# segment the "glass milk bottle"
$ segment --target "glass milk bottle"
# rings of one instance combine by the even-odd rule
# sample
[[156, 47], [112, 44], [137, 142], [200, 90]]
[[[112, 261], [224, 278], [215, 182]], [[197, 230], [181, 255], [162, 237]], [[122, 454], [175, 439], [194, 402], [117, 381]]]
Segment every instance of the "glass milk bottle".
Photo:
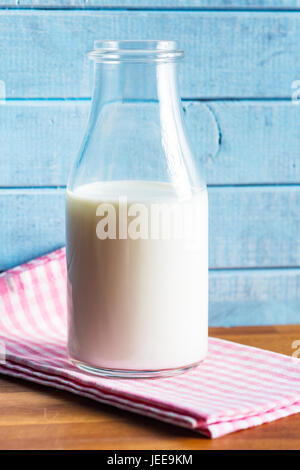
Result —
[[68, 348], [71, 361], [78, 367], [86, 371], [110, 377], [145, 377], [168, 376], [181, 372], [198, 364], [204, 359], [207, 351], [208, 325], [208, 214], [206, 185], [197, 173], [185, 131], [177, 82], [177, 66], [183, 55], [174, 41], [96, 41], [94, 50], [88, 54], [94, 62], [94, 88], [88, 125], [77, 160], [70, 175], [66, 199], [67, 265], [68, 277]]

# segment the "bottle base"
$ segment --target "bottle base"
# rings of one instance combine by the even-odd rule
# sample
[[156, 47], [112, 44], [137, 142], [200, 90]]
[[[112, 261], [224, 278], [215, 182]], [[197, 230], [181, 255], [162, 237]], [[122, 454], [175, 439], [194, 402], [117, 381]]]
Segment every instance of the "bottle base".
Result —
[[105, 378], [141, 379], [152, 378], [164, 378], [173, 376], [178, 375], [196, 367], [203, 361], [203, 359], [189, 365], [181, 367], [168, 369], [152, 370], [142, 370], [120, 369], [114, 369], [95, 367], [77, 360], [70, 358], [71, 363], [76, 367], [82, 371], [96, 375]]

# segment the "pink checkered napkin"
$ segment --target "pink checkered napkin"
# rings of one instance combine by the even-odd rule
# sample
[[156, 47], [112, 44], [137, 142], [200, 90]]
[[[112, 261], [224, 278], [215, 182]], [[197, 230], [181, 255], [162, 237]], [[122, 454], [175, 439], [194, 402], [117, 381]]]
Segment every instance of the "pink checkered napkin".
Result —
[[68, 362], [66, 347], [66, 322], [65, 289], [66, 273], [64, 248], [8, 271], [0, 275], [0, 338], [6, 349], [6, 361], [0, 361], [0, 372], [72, 392], [105, 403], [195, 430], [210, 437], [215, 438], [231, 432], [265, 423], [300, 411], [300, 361], [290, 357], [214, 338], [209, 338], [209, 353], [207, 359], [196, 368], [184, 374], [170, 378], [129, 380], [107, 379], [80, 372]]

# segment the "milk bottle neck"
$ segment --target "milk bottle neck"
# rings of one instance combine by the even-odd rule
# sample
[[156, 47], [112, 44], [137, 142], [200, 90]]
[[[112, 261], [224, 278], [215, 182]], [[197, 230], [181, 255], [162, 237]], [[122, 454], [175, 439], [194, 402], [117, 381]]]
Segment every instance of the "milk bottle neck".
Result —
[[177, 75], [177, 62], [165, 63], [146, 62], [130, 63], [124, 63], [95, 63], [94, 70], [94, 85], [92, 99], [93, 112], [99, 112], [102, 106], [118, 102], [135, 104], [151, 102], [155, 103], [162, 109], [162, 115], [168, 116], [168, 119], [176, 119], [180, 124], [181, 116], [181, 103], [178, 90]]

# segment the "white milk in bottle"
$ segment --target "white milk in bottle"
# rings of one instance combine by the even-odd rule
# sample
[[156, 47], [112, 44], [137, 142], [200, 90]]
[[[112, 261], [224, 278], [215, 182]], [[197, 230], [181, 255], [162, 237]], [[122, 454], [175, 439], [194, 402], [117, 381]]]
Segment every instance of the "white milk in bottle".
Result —
[[208, 308], [208, 260], [207, 193], [205, 189], [192, 193], [190, 198], [179, 200], [171, 184], [142, 181], [91, 182], [67, 192], [66, 216], [67, 220], [67, 249], [69, 328], [69, 354], [74, 362], [103, 370], [149, 371], [177, 369], [181, 370], [197, 363], [203, 359], [207, 350]]

